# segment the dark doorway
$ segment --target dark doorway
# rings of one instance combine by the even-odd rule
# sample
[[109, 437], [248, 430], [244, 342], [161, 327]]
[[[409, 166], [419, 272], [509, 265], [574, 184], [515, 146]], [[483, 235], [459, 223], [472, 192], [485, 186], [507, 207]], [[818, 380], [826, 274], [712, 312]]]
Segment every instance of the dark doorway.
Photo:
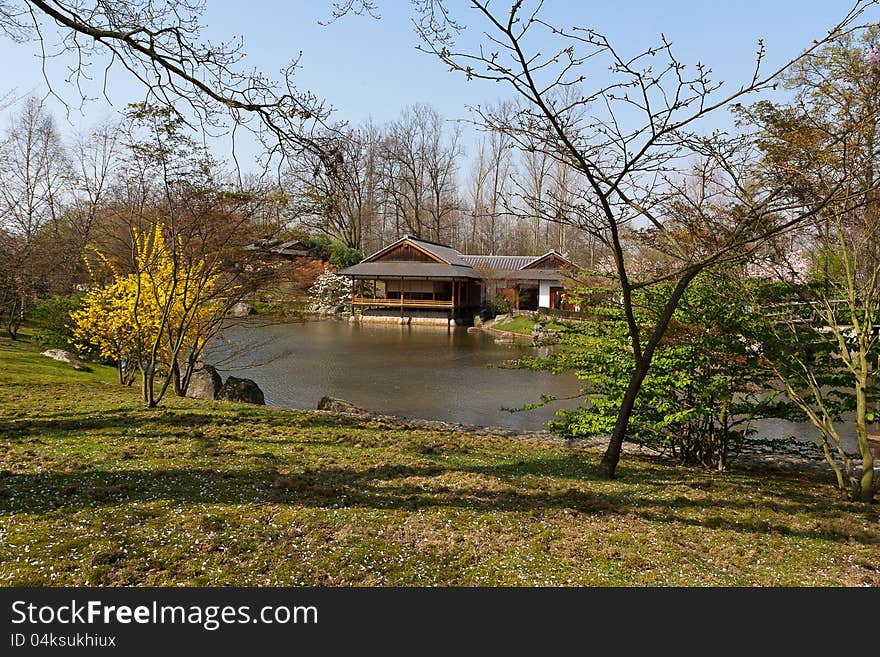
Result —
[[534, 311], [538, 309], [538, 295], [539, 291], [537, 286], [527, 287], [520, 286], [518, 290], [518, 310], [529, 310]]

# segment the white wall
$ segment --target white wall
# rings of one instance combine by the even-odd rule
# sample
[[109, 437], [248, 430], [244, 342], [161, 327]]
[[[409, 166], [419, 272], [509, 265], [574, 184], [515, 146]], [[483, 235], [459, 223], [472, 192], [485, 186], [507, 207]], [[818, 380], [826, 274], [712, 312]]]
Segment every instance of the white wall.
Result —
[[541, 308], [550, 308], [550, 288], [551, 286], [550, 281], [540, 281], [539, 288], [538, 306]]

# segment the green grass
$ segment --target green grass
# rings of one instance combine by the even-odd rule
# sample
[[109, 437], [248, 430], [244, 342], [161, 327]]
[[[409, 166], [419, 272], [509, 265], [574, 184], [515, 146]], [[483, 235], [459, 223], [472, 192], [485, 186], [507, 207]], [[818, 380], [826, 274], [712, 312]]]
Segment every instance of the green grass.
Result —
[[[516, 333], [531, 337], [535, 326], [536, 322], [530, 315], [517, 315], [492, 326], [494, 329]], [[562, 331], [566, 329], [565, 325], [543, 317], [542, 322], [546, 330], [553, 331]]]
[[493, 326], [493, 328], [500, 330], [527, 335], [531, 335], [536, 322], [530, 316], [518, 315], [506, 321], [500, 323]]
[[29, 352], [28, 346], [0, 339], [0, 585], [691, 585], [880, 585], [880, 521], [877, 510], [840, 499], [827, 475], [805, 470], [735, 470], [724, 475], [671, 466], [659, 460], [626, 457], [619, 478], [609, 482], [598, 477], [596, 453], [544, 442], [402, 428], [323, 414], [173, 398], [159, 410], [142, 409], [135, 390], [116, 386], [112, 369], [100, 367], [87, 374]]

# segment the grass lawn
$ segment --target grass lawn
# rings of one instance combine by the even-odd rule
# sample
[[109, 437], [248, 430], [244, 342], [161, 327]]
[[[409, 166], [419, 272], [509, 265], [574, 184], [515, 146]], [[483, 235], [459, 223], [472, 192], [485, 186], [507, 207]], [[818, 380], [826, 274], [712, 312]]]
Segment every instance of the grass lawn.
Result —
[[840, 499], [829, 476], [809, 471], [734, 470], [724, 476], [644, 458], [626, 457], [619, 480], [606, 481], [597, 477], [598, 454], [549, 443], [395, 427], [323, 414], [171, 398], [160, 410], [141, 409], [136, 389], [119, 388], [109, 367], [85, 373], [40, 356], [24, 345], [0, 339], [0, 585], [609, 585], [880, 585], [880, 519], [877, 506], [865, 507]]
[[[536, 322], [530, 315], [516, 315], [491, 327], [495, 329], [521, 334], [531, 337], [535, 326]], [[564, 330], [565, 326], [547, 318], [543, 318], [542, 322], [547, 330], [554, 331]]]
[[517, 315], [506, 321], [496, 324], [491, 328], [531, 336], [535, 325], [535, 320], [529, 316]]

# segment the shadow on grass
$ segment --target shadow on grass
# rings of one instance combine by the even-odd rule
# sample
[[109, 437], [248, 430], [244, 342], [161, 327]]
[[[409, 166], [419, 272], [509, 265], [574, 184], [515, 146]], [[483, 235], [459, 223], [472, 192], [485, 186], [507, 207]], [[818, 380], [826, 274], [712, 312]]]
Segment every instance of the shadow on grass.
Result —
[[[131, 407], [122, 407], [111, 411], [71, 413], [49, 417], [34, 418], [26, 417], [0, 422], [0, 434], [6, 434], [12, 437], [22, 437], [34, 434], [43, 434], [48, 431], [55, 432], [71, 432], [94, 431], [138, 427], [148, 419], [132, 411]], [[188, 413], [173, 413], [175, 414], [157, 415], [149, 418], [150, 425], [168, 428], [176, 427], [189, 429], [208, 424], [216, 424], [216, 418], [208, 414]]]
[[[265, 427], [274, 427], [314, 429], [367, 428], [364, 422], [356, 418], [329, 416], [313, 416], [303, 412], [291, 411], [290, 417], [269, 418], [249, 409], [223, 409], [222, 413], [197, 413], [162, 407], [152, 410], [129, 406], [123, 406], [110, 410], [61, 413], [45, 417], [24, 416], [0, 421], [0, 436], [11, 439], [22, 438], [47, 432], [64, 432], [101, 431], [137, 427], [149, 422], [151, 432], [183, 430], [187, 431], [207, 425], [218, 426], [237, 426], [243, 422], [254, 421]], [[259, 443], [261, 438], [253, 440]]]
[[[624, 481], [609, 485], [582, 485], [599, 477], [594, 465], [572, 455], [489, 466], [450, 466], [442, 464], [382, 465], [360, 469], [333, 467], [282, 474], [269, 465], [248, 470], [176, 469], [25, 473], [0, 473], [0, 514], [29, 514], [165, 500], [177, 504], [282, 504], [318, 508], [352, 507], [413, 510], [432, 508], [454, 508], [482, 512], [542, 512], [561, 509], [569, 513], [595, 515], [625, 515], [650, 522], [675, 523], [739, 532], [785, 534], [840, 542], [855, 541], [868, 544], [880, 543], [877, 533], [863, 532], [854, 537], [839, 521], [842, 514], [858, 513], [852, 505], [812, 496], [803, 501], [779, 499], [761, 507], [749, 498], [735, 499], [721, 493], [716, 497], [678, 495], [671, 499], [656, 499]], [[531, 475], [549, 475], [581, 478], [581, 487], [544, 487], [515, 480]], [[642, 470], [639, 482], [663, 485], [669, 476], [658, 469]], [[807, 512], [814, 521], [812, 528], [796, 528], [783, 518]]]

